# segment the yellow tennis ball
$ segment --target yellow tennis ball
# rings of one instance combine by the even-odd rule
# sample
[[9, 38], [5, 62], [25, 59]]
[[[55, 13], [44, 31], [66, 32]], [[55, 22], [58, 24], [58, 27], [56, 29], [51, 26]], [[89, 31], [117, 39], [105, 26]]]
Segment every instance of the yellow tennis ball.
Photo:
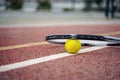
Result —
[[80, 50], [81, 46], [81, 42], [79, 40], [73, 39], [68, 39], [65, 44], [65, 48], [67, 52], [74, 54], [78, 52]]

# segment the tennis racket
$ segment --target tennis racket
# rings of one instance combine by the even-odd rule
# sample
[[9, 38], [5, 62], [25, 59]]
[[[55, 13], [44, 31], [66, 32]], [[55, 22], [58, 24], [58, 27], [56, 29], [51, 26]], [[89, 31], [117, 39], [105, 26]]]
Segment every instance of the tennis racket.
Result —
[[61, 44], [65, 44], [66, 40], [69, 39], [75, 39], [80, 40], [80, 41], [83, 47], [84, 46], [120, 46], [120, 38], [107, 36], [93, 35], [79, 34], [64, 34], [66, 35], [63, 34], [61, 35], [50, 35], [46, 36], [46, 41], [51, 42], [49, 43]]

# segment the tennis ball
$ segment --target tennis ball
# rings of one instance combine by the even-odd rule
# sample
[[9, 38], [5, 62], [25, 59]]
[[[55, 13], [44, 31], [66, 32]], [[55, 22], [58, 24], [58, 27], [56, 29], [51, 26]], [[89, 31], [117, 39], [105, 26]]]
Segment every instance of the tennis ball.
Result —
[[74, 54], [78, 52], [80, 50], [81, 46], [81, 42], [79, 40], [73, 39], [68, 39], [65, 44], [65, 48], [67, 52]]

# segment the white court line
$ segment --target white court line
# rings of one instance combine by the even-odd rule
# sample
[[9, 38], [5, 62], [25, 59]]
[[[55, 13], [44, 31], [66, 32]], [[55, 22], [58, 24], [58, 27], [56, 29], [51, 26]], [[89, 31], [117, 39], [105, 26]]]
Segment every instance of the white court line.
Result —
[[[18, 62], [11, 64], [0, 66], [0, 72], [4, 72], [9, 71], [15, 69], [24, 67], [36, 64], [49, 61], [52, 60], [61, 58], [74, 55], [75, 54], [69, 54], [65, 52], [64, 53], [60, 53], [48, 56], [46, 56], [38, 58], [28, 60], [20, 62]], [[107, 47], [105, 46], [103, 47], [93, 47], [82, 49], [77, 53], [79, 54], [80, 53], [84, 53], [92, 51], [99, 50]]]
[[112, 21], [114, 20], [108, 21], [103, 21], [105, 20], [101, 21], [97, 21], [93, 20], [95, 21], [70, 21], [64, 22], [66, 21], [60, 22], [59, 21], [57, 22], [53, 21], [55, 22], [52, 22], [48, 23], [50, 22], [40, 23], [22, 23], [18, 24], [20, 23], [16, 24], [18, 23], [14, 24], [16, 23], [12, 24], [0, 24], [0, 28], [7, 27], [7, 28], [12, 27], [12, 28], [17, 27], [17, 28], [26, 27], [26, 28], [29, 27], [27, 28], [35, 26], [36, 27], [57, 27], [55, 26], [62, 27], [72, 25], [100, 25], [105, 24], [103, 25], [107, 24], [111, 25], [112, 24], [120, 24], [119, 21], [120, 20]]

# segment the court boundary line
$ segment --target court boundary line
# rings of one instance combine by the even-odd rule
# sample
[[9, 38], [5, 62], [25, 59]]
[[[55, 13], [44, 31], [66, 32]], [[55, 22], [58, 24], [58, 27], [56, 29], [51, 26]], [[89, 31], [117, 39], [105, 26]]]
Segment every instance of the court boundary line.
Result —
[[38, 46], [42, 45], [49, 44], [48, 42], [44, 41], [41, 42], [31, 43], [16, 45], [7, 46], [3, 47], [0, 47], [0, 51], [3, 50], [7, 50], [19, 48], [29, 47], [33, 46], [37, 46], [40, 45]]
[[[53, 60], [62, 58], [74, 55], [76, 54], [70, 54], [66, 52], [63, 53], [60, 53], [48, 56], [46, 56], [38, 58], [28, 60], [14, 63], [1, 66], [0, 67], [0, 72], [4, 72], [12, 70], [21, 68], [33, 65], [40, 63], [38, 64], [45, 62]], [[108, 46], [103, 46], [105, 47], [91, 47], [83, 49], [82, 49], [78, 52], [79, 53], [75, 55], [77, 55], [83, 53], [85, 53], [98, 50], [106, 48]]]
[[[119, 21], [120, 20], [114, 20], [116, 21], [111, 20], [106, 22], [106, 20], [103, 21], [95, 21], [97, 22], [93, 21], [89, 21], [85, 22], [87, 21], [78, 22], [74, 21], [64, 22], [58, 23], [60, 22], [53, 23], [55, 22], [47, 23], [48, 24], [44, 23], [39, 24], [41, 23], [36, 23], [30, 24], [32, 23], [26, 24], [21, 24], [23, 23], [19, 24], [6, 24], [8, 25], [4, 24], [0, 25], [0, 28], [6, 27], [7, 28], [14, 27], [13, 28], [17, 26], [18, 28], [23, 27], [29, 27], [27, 28], [35, 26], [36, 27], [49, 27], [47, 26], [51, 27], [60, 26], [61, 25], [68, 26], [72, 24], [79, 25], [92, 25], [105, 24], [120, 24]], [[8, 27], [8, 26], [9, 26], [10, 27]]]

